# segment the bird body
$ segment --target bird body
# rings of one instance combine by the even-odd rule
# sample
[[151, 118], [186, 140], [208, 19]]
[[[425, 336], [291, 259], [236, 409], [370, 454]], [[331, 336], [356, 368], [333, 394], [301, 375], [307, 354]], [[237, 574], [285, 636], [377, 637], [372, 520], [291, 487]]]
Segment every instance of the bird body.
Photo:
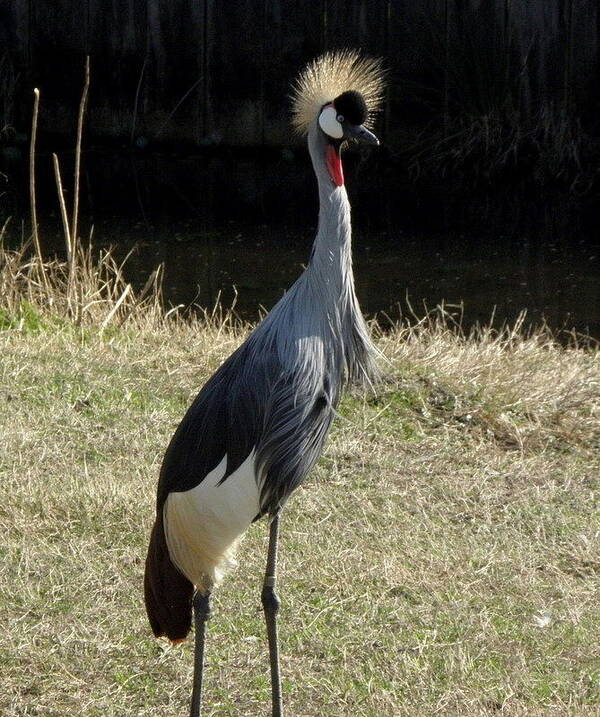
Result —
[[[340, 133], [376, 140], [362, 125], [367, 116], [358, 88], [345, 86], [349, 74], [359, 86], [361, 75], [373, 98], [378, 66], [349, 52], [325, 56], [308, 67], [296, 84], [295, 127], [308, 134], [308, 145], [318, 184], [320, 205], [318, 231], [307, 268], [266, 317], [208, 381], [186, 413], [167, 450], [159, 478], [156, 519], [147, 559], [145, 585], [148, 614], [155, 634], [178, 640], [184, 638], [190, 628], [193, 591], [207, 596], [234, 561], [235, 547], [249, 525], [265, 514], [274, 520], [294, 489], [299, 486], [321, 454], [344, 384], [355, 379], [368, 379], [376, 375], [376, 353], [355, 295], [351, 256], [350, 206], [343, 180]], [[348, 124], [332, 103], [338, 96], [347, 113], [360, 115], [360, 121]], [[326, 110], [333, 108], [337, 114], [332, 118]]]
[[[196, 587], [210, 591], [234, 562], [235, 546], [252, 521], [263, 515], [279, 511], [292, 491], [300, 484], [321, 453], [345, 380], [374, 375], [374, 351], [355, 296], [350, 253], [350, 211], [345, 187], [333, 187], [327, 175], [323, 189], [324, 201], [317, 237], [307, 269], [251, 335], [206, 384], [183, 419], [166, 454], [159, 483], [158, 501], [162, 510], [166, 544], [173, 563]], [[176, 640], [183, 637], [178, 613], [175, 632], [166, 624], [154, 631]], [[165, 606], [173, 596], [168, 594], [158, 597]], [[191, 626], [191, 606], [187, 623]]]

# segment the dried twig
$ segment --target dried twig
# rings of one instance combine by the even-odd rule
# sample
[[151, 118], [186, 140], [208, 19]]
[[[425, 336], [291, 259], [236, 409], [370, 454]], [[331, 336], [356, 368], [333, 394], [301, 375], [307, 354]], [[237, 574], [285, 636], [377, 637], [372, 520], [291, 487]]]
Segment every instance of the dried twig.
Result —
[[130, 292], [131, 290], [131, 285], [127, 284], [124, 290], [121, 295], [111, 308], [108, 314], [102, 323], [100, 329], [100, 333], [102, 333], [108, 325]]
[[73, 311], [73, 293], [75, 285], [75, 272], [76, 248], [70, 234], [68, 218], [61, 178], [59, 162], [57, 155], [53, 153], [53, 160], [57, 190], [65, 241], [68, 267], [68, 277], [66, 289], [66, 295], [68, 310], [71, 315], [79, 322], [79, 315], [78, 302], [75, 302], [75, 311]]
[[34, 102], [30, 146], [30, 200], [31, 212], [32, 232], [37, 259], [44, 284], [47, 285], [47, 282], [39, 237], [37, 217], [36, 195], [35, 188], [35, 152], [39, 106], [40, 93], [38, 88], [34, 88]]
[[71, 266], [73, 259], [72, 245], [69, 227], [67, 212], [65, 203], [58, 158], [55, 152], [52, 155], [59, 203], [63, 227], [68, 264]]
[[77, 242], [78, 215], [79, 201], [80, 172], [81, 150], [83, 125], [90, 80], [90, 67], [89, 56], [86, 56], [85, 79], [79, 110], [77, 137], [75, 156], [74, 185], [74, 197], [71, 234], [73, 245]]

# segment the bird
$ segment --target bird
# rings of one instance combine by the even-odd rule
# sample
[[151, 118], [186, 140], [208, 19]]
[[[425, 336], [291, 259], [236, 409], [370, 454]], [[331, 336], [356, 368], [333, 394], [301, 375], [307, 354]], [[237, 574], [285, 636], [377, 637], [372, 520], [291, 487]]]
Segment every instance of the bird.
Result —
[[371, 127], [383, 99], [384, 71], [381, 60], [351, 49], [327, 52], [307, 63], [292, 83], [292, 125], [298, 134], [305, 136], [318, 187], [319, 211], [317, 232], [306, 268], [287, 292], [205, 384], [184, 415], [166, 450], [158, 481], [155, 521], [151, 533], [144, 575], [145, 604], [153, 634], [177, 642], [186, 638], [194, 621], [195, 641], [190, 717], [201, 715], [206, 622], [210, 614], [210, 595], [234, 565], [237, 545], [250, 524], [266, 515], [269, 522], [268, 554], [261, 595], [269, 648], [273, 717], [283, 716], [277, 620], [280, 602], [276, 589], [278, 540], [281, 512], [292, 492], [301, 484], [322, 453], [342, 392], [351, 381], [374, 385], [378, 375], [379, 354], [357, 301], [352, 270], [350, 205], [345, 185], [341, 151], [350, 142], [380, 144]]

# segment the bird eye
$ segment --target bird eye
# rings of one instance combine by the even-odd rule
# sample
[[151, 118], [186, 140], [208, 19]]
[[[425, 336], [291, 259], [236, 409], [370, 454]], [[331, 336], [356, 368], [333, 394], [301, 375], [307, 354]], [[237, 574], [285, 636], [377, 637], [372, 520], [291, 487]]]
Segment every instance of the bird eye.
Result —
[[343, 115], [339, 114], [338, 114], [336, 118], [339, 123], [341, 124], [345, 121], [345, 117]]

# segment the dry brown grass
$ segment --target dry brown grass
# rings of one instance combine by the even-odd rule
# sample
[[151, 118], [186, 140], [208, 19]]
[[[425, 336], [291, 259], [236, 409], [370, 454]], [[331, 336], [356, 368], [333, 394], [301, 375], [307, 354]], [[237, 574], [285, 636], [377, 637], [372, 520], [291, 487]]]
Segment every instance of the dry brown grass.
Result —
[[[598, 354], [592, 346], [560, 346], [547, 331], [527, 336], [518, 328], [465, 336], [442, 320], [431, 320], [381, 336], [378, 343], [388, 358], [386, 378], [375, 395], [350, 394], [344, 402], [324, 458], [284, 511], [281, 558], [281, 627], [285, 700], [290, 716], [521, 715], [600, 715], [599, 593], [600, 573]], [[185, 320], [162, 313], [152, 290], [140, 305], [130, 291], [115, 309], [124, 291], [117, 266], [85, 259], [76, 292], [77, 310], [68, 302], [68, 268], [56, 263], [46, 265], [47, 288], [36, 279], [36, 262], [6, 251], [0, 259], [3, 303], [0, 309], [0, 527], [1, 715], [170, 716], [186, 714], [191, 674], [191, 645], [173, 648], [151, 639], [142, 602], [141, 579], [158, 469], [164, 448], [186, 406], [209, 375], [242, 340], [248, 329], [224, 314]], [[206, 715], [267, 715], [269, 699], [267, 654], [259, 595], [268, 532], [263, 522], [253, 526], [241, 547], [240, 566], [219, 591], [208, 633]]]
[[160, 267], [150, 276], [142, 290], [136, 293], [125, 280], [122, 272], [123, 262], [117, 263], [110, 250], [95, 252], [90, 244], [86, 247], [77, 242], [70, 263], [57, 260], [40, 261], [36, 253], [31, 255], [28, 243], [16, 250], [0, 249], [0, 292], [3, 315], [17, 321], [26, 321], [26, 314], [50, 315], [61, 320], [73, 321], [77, 325], [100, 327], [103, 331], [110, 325], [121, 325], [132, 318], [146, 323], [159, 321], [163, 314], [160, 302]]

